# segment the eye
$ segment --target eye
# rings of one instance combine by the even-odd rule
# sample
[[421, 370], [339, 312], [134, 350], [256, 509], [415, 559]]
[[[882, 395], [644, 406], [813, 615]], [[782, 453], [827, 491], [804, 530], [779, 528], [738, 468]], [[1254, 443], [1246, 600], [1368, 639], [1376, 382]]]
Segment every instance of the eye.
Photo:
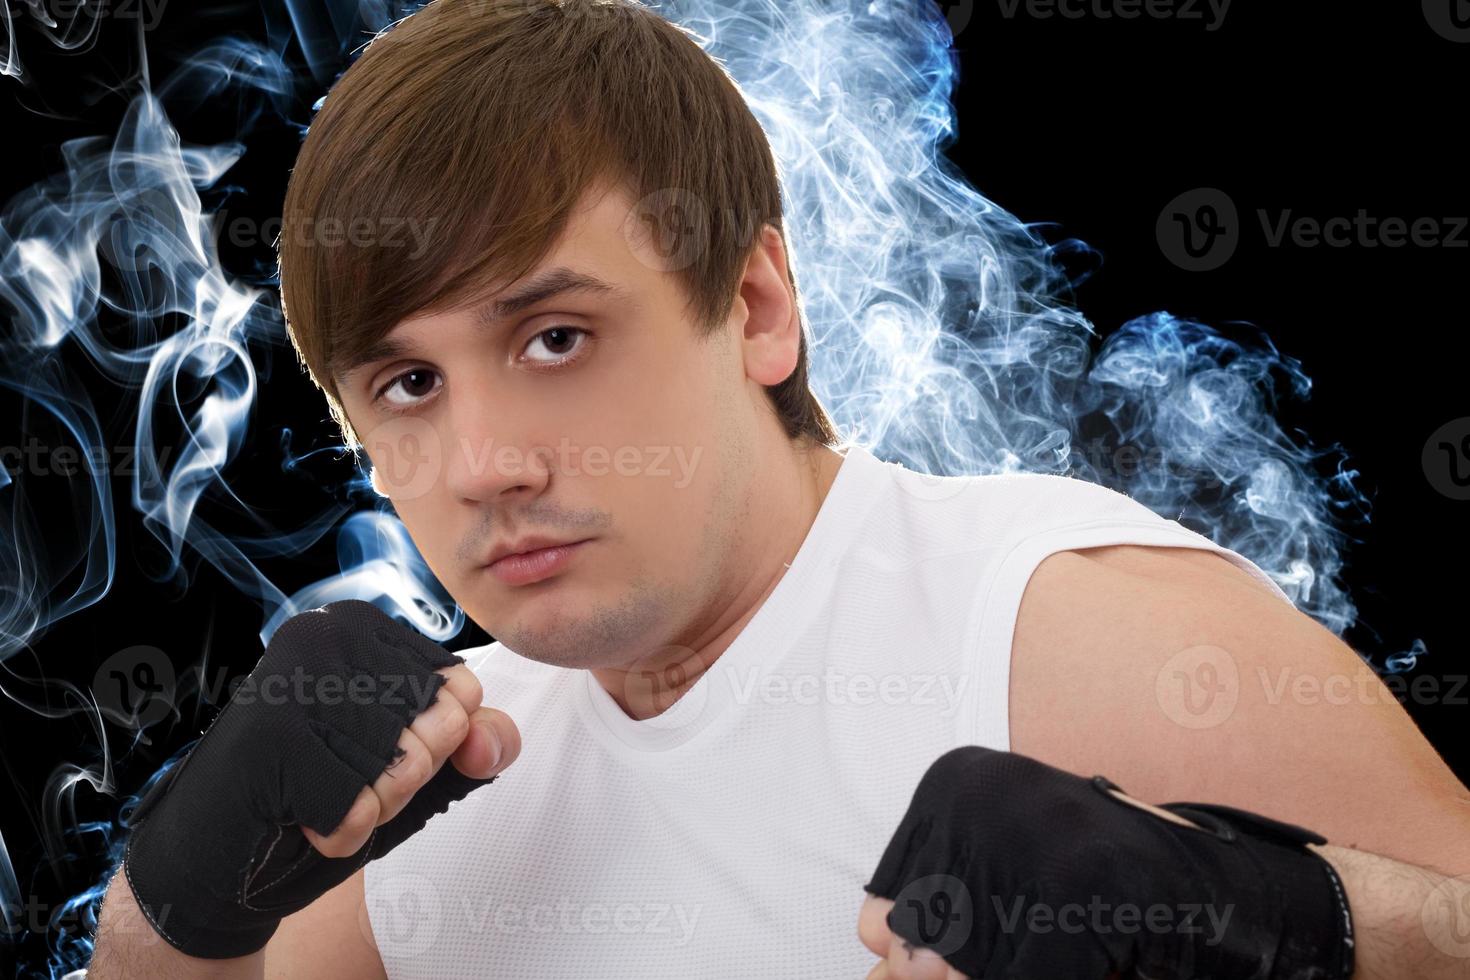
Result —
[[400, 374], [396, 376], [383, 386], [375, 397], [375, 401], [384, 400], [388, 402], [391, 411], [402, 411], [412, 407], [423, 400], [423, 396], [429, 392], [420, 392], [418, 397], [414, 397], [406, 402], [396, 402], [385, 397], [394, 389], [402, 387], [407, 390], [419, 387], [425, 377], [437, 377], [436, 372], [422, 368], [415, 368]]
[[[421, 404], [438, 386], [432, 385], [432, 380], [439, 377], [436, 371], [425, 368], [415, 368], [392, 377], [374, 396], [374, 403], [387, 402], [389, 412], [401, 413]], [[526, 349], [538, 343], [550, 349], [571, 346], [571, 352], [559, 354], [555, 349], [551, 359], [532, 358], [536, 363], [546, 365], [545, 370], [558, 370], [580, 360], [590, 332], [577, 327], [558, 326], [543, 331], [533, 337]], [[386, 396], [395, 389], [403, 390], [408, 398], [395, 400]], [[547, 338], [551, 340], [550, 344], [544, 343]]]
[[[568, 326], [557, 326], [541, 332], [534, 336], [525, 349], [529, 350], [538, 343], [552, 350], [553, 357], [549, 361], [536, 358], [530, 358], [537, 363], [548, 364], [559, 368], [580, 359], [582, 350], [587, 344], [586, 338], [590, 335], [588, 331]], [[571, 352], [564, 352], [558, 349], [571, 347]], [[547, 337], [553, 341], [549, 344], [544, 342]], [[575, 338], [579, 338], [579, 342], [573, 342]]]

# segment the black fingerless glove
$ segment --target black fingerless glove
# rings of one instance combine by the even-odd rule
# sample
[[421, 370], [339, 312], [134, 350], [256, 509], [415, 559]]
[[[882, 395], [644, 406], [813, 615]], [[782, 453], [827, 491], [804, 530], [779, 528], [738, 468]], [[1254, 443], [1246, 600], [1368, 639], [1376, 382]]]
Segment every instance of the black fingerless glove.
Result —
[[435, 670], [465, 662], [366, 601], [344, 599], [298, 614], [278, 627], [259, 662], [196, 745], [145, 794], [128, 821], [132, 829], [122, 865], [138, 904], [160, 936], [184, 953], [203, 958], [232, 958], [262, 950], [282, 918], [299, 910], [424, 827], [429, 818], [493, 779], [466, 778], [449, 759], [394, 818], [378, 827], [356, 855], [326, 858], [307, 841], [298, 824], [327, 836], [338, 826], [359, 794], [402, 754], [396, 744], [401, 731], [435, 700], [446, 679]]
[[1087, 779], [1013, 753], [967, 745], [947, 752], [932, 764], [916, 789], [909, 808], [865, 890], [895, 902], [886, 919], [893, 934], [933, 950], [969, 977], [1102, 979], [1111, 972], [1160, 980], [1344, 980], [1352, 974], [1354, 959], [1352, 920], [1344, 887], [1330, 863], [1302, 845], [1327, 843], [1313, 832], [1231, 807], [1179, 802], [1160, 807], [1206, 828], [1186, 827], [1112, 796], [1106, 777]]

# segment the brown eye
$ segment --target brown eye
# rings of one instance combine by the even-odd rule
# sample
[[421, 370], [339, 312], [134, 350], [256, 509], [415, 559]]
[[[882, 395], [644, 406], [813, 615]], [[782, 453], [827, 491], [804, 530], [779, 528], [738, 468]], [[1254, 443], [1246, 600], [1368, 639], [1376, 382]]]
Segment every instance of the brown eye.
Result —
[[[403, 391], [408, 394], [427, 394], [429, 390], [433, 390], [430, 386], [425, 387], [427, 379], [432, 378], [432, 372], [425, 370], [419, 369], [404, 373], [400, 379]], [[423, 386], [425, 390], [415, 392]]]
[[550, 358], [531, 357], [530, 360], [557, 368], [579, 358], [581, 349], [586, 346], [587, 331], [578, 328], [566, 326], [558, 326], [543, 331], [533, 337], [526, 349], [528, 350], [539, 344], [551, 354]]
[[[429, 369], [415, 368], [396, 376], [380, 391], [378, 399], [387, 401], [390, 411], [400, 412], [412, 407], [433, 391], [433, 380], [438, 377], [437, 373]], [[407, 401], [388, 397], [396, 390], [401, 390], [407, 397]]]

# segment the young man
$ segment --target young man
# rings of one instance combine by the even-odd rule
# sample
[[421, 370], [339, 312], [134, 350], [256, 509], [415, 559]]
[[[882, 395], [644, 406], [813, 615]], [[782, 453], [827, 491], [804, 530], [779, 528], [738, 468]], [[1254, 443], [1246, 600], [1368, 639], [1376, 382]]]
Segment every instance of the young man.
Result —
[[[280, 922], [263, 949], [225, 958], [199, 942], [192, 957], [126, 930], [133, 894], [115, 881], [99, 937], [96, 976], [134, 960], [180, 976], [819, 977], [894, 976], [959, 974], [889, 933], [891, 901], [863, 891], [930, 763], [960, 745], [1025, 755], [1082, 776], [1105, 773], [1139, 800], [1206, 800], [1293, 821], [1376, 856], [1329, 848], [1358, 920], [1358, 976], [1376, 976], [1386, 947], [1427, 976], [1460, 966], [1419, 917], [1470, 868], [1468, 795], [1355, 653], [1306, 616], [1252, 563], [1107, 488], [1051, 475], [932, 479], [840, 440], [808, 385], [801, 309], [782, 231], [778, 175], [762, 132], [729, 79], [686, 34], [634, 3], [439, 1], [379, 37], [329, 93], [291, 177], [280, 249], [283, 297], [296, 350], [440, 582], [497, 642], [440, 671], [449, 691], [398, 737], [415, 774], [366, 780], [341, 824], [301, 832], [321, 856], [359, 861], [353, 874]], [[369, 843], [434, 775], [503, 775], [368, 864]], [[1278, 693], [1281, 673], [1367, 690], [1369, 696], [1326, 704]], [[1084, 828], [1049, 825], [1029, 847]]]

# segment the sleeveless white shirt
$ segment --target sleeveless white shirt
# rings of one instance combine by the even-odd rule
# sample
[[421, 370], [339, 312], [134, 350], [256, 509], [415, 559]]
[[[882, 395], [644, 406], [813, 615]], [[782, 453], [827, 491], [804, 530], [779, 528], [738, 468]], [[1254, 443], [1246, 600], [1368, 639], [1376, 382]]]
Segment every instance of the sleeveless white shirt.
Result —
[[391, 980], [490, 978], [497, 980], [680, 980], [758, 977], [857, 979], [877, 962], [856, 936], [858, 915], [870, 876], [930, 762], [963, 743], [1009, 750], [1008, 683], [1012, 636], [1021, 595], [1038, 562], [1055, 551], [1125, 543], [1212, 549], [1291, 601], [1257, 565], [1119, 492], [1072, 477], [1024, 473], [935, 478], [886, 462], [853, 443], [788, 571], [734, 642], [680, 700], [654, 719], [630, 719], [588, 671], [555, 667], [522, 658], [498, 642], [463, 653], [484, 686], [485, 703], [508, 712], [522, 733], [522, 754], [496, 781], [459, 802], [366, 871], [367, 914]]

